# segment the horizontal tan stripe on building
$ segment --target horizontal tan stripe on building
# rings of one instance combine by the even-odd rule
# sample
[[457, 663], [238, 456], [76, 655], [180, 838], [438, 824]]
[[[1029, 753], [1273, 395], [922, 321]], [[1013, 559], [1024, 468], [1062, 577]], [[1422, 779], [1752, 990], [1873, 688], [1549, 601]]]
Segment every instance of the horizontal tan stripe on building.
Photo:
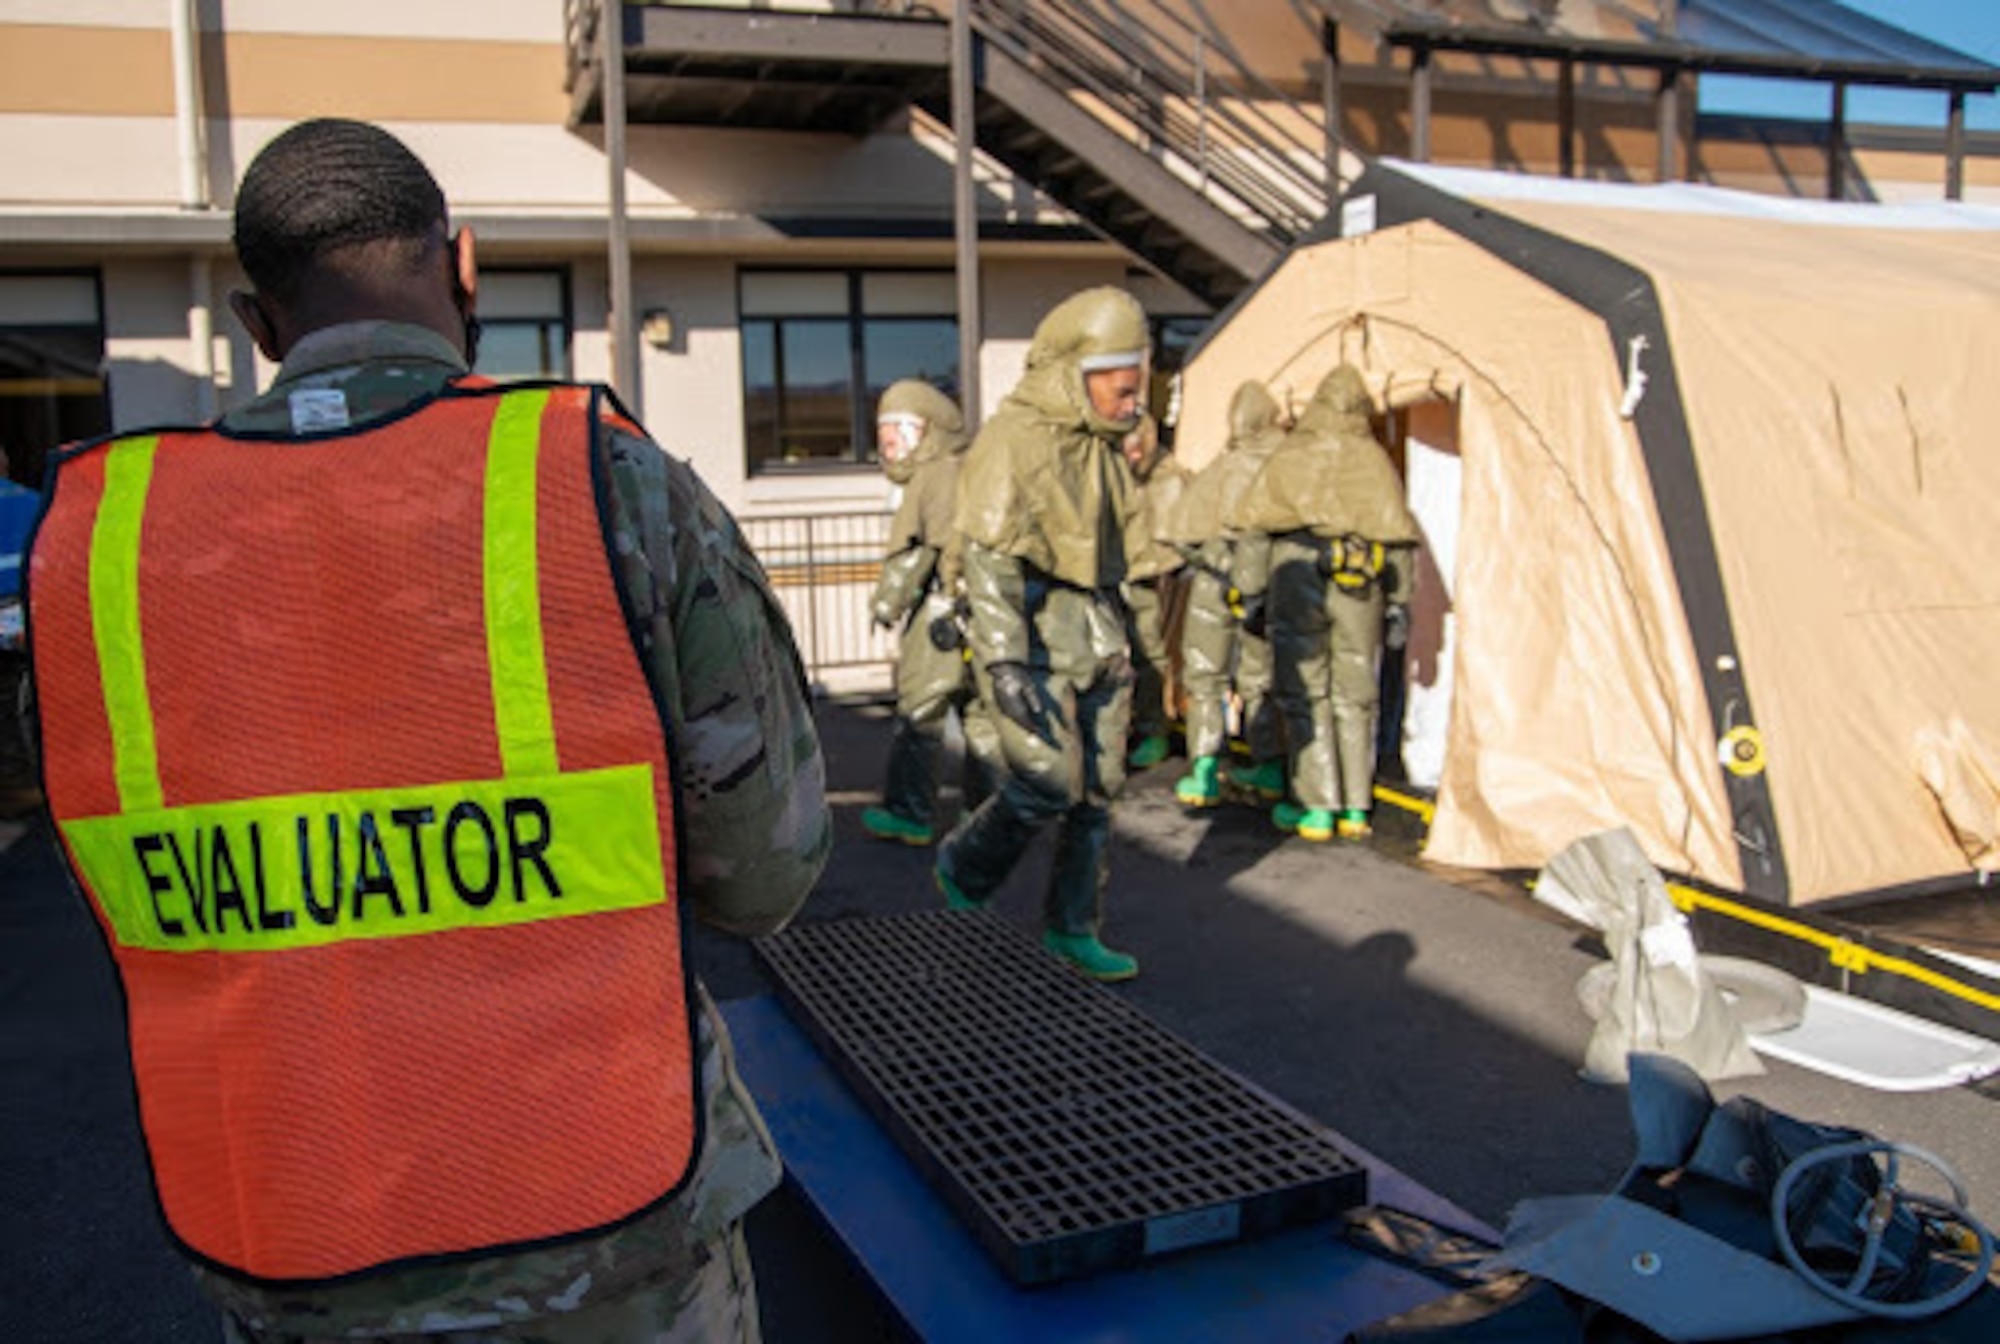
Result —
[[[451, 122], [561, 123], [567, 114], [563, 49], [555, 44], [246, 33], [206, 34], [203, 40], [203, 69], [210, 117], [293, 119], [319, 115], [339, 115], [371, 120]], [[165, 116], [174, 115], [171, 39], [168, 31], [53, 25], [0, 25], [0, 113]]]

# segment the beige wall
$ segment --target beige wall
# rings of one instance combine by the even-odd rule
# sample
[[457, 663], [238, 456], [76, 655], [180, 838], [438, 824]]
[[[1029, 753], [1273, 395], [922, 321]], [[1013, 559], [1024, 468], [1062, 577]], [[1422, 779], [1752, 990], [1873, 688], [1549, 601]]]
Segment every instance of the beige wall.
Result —
[[[199, 405], [188, 322], [190, 269], [189, 230], [210, 240], [220, 404], [245, 397], [270, 376], [220, 301], [237, 279], [224, 244], [230, 187], [259, 148], [294, 119], [321, 113], [374, 118], [409, 143], [437, 173], [460, 221], [486, 231], [485, 260], [568, 266], [571, 275], [574, 374], [604, 380], [610, 371], [602, 224], [607, 188], [600, 130], [567, 128], [561, 0], [342, 0], [203, 0], [193, 8], [221, 26], [203, 34], [207, 182], [215, 210], [182, 211], [169, 22], [177, 0], [5, 0], [0, 30], [0, 232], [18, 218], [59, 217], [78, 224], [30, 246], [0, 245], [0, 266], [102, 265], [115, 417], [122, 426], [188, 417]], [[872, 474], [745, 480], [735, 273], [740, 264], [949, 265], [951, 140], [919, 114], [872, 137], [640, 126], [630, 129], [628, 194], [635, 227], [637, 307], [669, 307], [687, 334], [669, 350], [642, 349], [643, 416], [738, 509], [769, 512], [879, 505], [884, 484]], [[1127, 273], [1127, 257], [1109, 244], [1073, 241], [988, 247], [981, 381], [988, 412], [1015, 382], [1035, 320], [1068, 292], [1091, 283], [1130, 283], [1156, 312], [1199, 312], [1188, 296]], [[1556, 158], [1548, 67], [1448, 58], [1435, 112], [1435, 158], [1551, 172]], [[1286, 113], [1303, 138], [1315, 134], [1317, 39], [1288, 0], [1171, 0], [1192, 22], [1243, 47], [1268, 77], [1306, 103]], [[1585, 128], [1578, 159], [1590, 175], [1650, 177], [1652, 106], [1647, 91], [1599, 70], [1584, 74]], [[1408, 83], [1393, 59], [1346, 32], [1346, 130], [1364, 147], [1398, 154], [1408, 149]], [[1817, 149], [1705, 145], [1701, 170], [1725, 184], [1814, 192], [1825, 170]], [[1942, 168], [1925, 154], [1867, 152], [1857, 156], [1866, 190], [1884, 198], [1935, 195]], [[773, 219], [925, 221], [928, 241], [787, 238]], [[981, 168], [981, 210], [992, 219], [1060, 224], [1063, 214], [998, 171]], [[2000, 158], [1973, 161], [1968, 195], [2000, 200]], [[519, 242], [540, 221], [562, 242]], [[63, 241], [102, 234], [122, 243]]]
[[[197, 8], [218, 11], [227, 30], [240, 33], [285, 32], [452, 38], [471, 36], [508, 40], [561, 42], [563, 0], [412, 0], [340, 0], [336, 3], [311, 3], [300, 0], [217, 0]], [[167, 29], [173, 0], [7, 0], [3, 23]]]
[[[665, 307], [673, 313], [682, 334], [668, 349], [641, 348], [641, 418], [668, 452], [690, 461], [727, 505], [745, 515], [878, 509], [888, 504], [888, 483], [873, 472], [751, 478], [745, 473], [741, 358], [737, 327], [737, 259], [659, 256], [638, 258], [633, 275], [637, 308]], [[187, 422], [198, 414], [197, 356], [187, 337], [187, 315], [192, 296], [189, 261], [178, 255], [113, 261], [102, 268], [114, 427]], [[981, 362], [985, 406], [995, 407], [1018, 380], [1031, 332], [1048, 308], [1079, 288], [1124, 283], [1161, 314], [1192, 311], [1191, 301], [1167, 285], [1128, 278], [1123, 258], [1111, 254], [1042, 260], [1015, 255], [988, 262], [982, 292], [988, 336]], [[569, 266], [573, 318], [572, 371], [578, 379], [604, 381], [611, 373], [606, 321], [606, 266], [598, 255], [534, 257], [534, 261]], [[209, 292], [214, 314], [219, 406], [237, 405], [268, 384], [273, 372], [226, 310], [226, 293], [245, 282], [232, 263], [216, 261]], [[809, 264], [869, 264], [874, 258], [817, 256]], [[949, 256], [937, 251], [929, 260], [947, 266]]]

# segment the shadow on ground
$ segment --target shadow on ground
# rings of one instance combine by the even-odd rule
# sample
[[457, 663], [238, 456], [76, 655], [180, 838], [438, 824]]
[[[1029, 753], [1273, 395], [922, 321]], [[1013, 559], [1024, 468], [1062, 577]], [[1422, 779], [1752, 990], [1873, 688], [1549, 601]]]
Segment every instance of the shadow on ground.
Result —
[[[1577, 930], [1516, 896], [1461, 890], [1382, 849], [1309, 845], [1274, 832], [1261, 810], [1228, 806], [1190, 817], [1171, 798], [1178, 759], [1136, 778], [1118, 805], [1106, 938], [1140, 957], [1143, 976], [1116, 991], [1219, 1061], [1490, 1223], [1525, 1195], [1604, 1190], [1624, 1167], [1631, 1147], [1623, 1091], [1585, 1085], [1574, 1073], [1589, 1031], [1572, 987], [1596, 956]], [[58, 871], [45, 828], [0, 852], [0, 1339], [56, 1344], [165, 1344], [217, 1338], [216, 1323], [161, 1234], [140, 1155], [116, 988], [96, 929]], [[856, 699], [819, 705], [838, 831], [835, 852], [801, 919], [838, 919], [934, 907], [930, 851], [869, 841], [857, 818], [879, 787], [889, 733], [886, 707]], [[886, 1339], [892, 1323], [796, 1195], [788, 1191], [763, 1206], [750, 1223], [768, 1337], [777, 1344]], [[1747, 1090], [1790, 1112], [1917, 1142], [1962, 1163], [1975, 1192], [2000, 1181], [1988, 1103], [1966, 1088], [1920, 1098], [1886, 1097], [1779, 1064]], [[692, 960], [719, 1000], [770, 989], [747, 944], [696, 930]], [[1036, 930], [1049, 846], [1042, 839], [996, 898], [995, 913], [1030, 935]]]

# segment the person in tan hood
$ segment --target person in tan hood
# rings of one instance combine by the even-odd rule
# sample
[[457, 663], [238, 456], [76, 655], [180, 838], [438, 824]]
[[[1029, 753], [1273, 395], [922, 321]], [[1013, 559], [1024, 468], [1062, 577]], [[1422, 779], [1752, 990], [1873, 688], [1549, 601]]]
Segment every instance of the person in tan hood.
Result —
[[1244, 535], [1234, 557], [1234, 577], [1247, 611], [1267, 616], [1274, 658], [1274, 686], [1289, 741], [1291, 798], [1274, 808], [1274, 823], [1309, 840], [1364, 837], [1370, 833], [1378, 674], [1386, 607], [1405, 607], [1413, 582], [1413, 547], [1420, 535], [1394, 467], [1371, 427], [1371, 400], [1359, 370], [1343, 363], [1325, 376], [1293, 430], [1272, 454], [1225, 522]]
[[[897, 706], [882, 806], [863, 809], [863, 829], [878, 838], [922, 847], [934, 839], [939, 766], [949, 716], [963, 710], [973, 690], [954, 615], [956, 549], [950, 544], [961, 455], [969, 443], [960, 409], [950, 397], [923, 380], [905, 379], [889, 385], [877, 405], [878, 452], [885, 474], [902, 489], [880, 575], [871, 600], [871, 618], [878, 627], [901, 632], [895, 679]], [[977, 763], [968, 752], [965, 775], [967, 799], [980, 795]]]
[[1136, 959], [1106, 947], [1100, 939], [1102, 893], [1108, 880], [1109, 807], [1124, 782], [1132, 671], [1119, 586], [1126, 576], [1125, 531], [1132, 518], [1131, 477], [1118, 456], [1120, 440], [1139, 425], [1150, 352], [1149, 327], [1141, 304], [1122, 289], [1102, 287], [1071, 296], [1046, 315], [1031, 342], [1024, 375], [976, 438], [961, 472], [956, 515], [970, 609], [969, 638], [980, 695], [992, 714], [1006, 768], [1004, 782], [940, 844], [935, 878], [952, 908], [979, 907], [992, 898], [1041, 828], [1057, 823], [1057, 851], [1044, 906], [1044, 946], [1095, 979], [1122, 980], [1137, 974]]
[[1131, 473], [1134, 507], [1126, 535], [1127, 575], [1121, 591], [1129, 613], [1134, 679], [1134, 693], [1127, 768], [1139, 771], [1157, 764], [1170, 753], [1169, 660], [1167, 630], [1178, 601], [1176, 587], [1186, 557], [1162, 535], [1167, 514], [1177, 504], [1191, 476], [1163, 443], [1158, 423], [1148, 413], [1120, 445], [1122, 460]]
[[1230, 436], [1223, 451], [1196, 476], [1167, 517], [1163, 535], [1187, 557], [1190, 582], [1182, 640], [1182, 664], [1187, 696], [1185, 719], [1190, 772], [1176, 783], [1176, 798], [1188, 807], [1213, 807], [1221, 798], [1220, 763], [1228, 738], [1226, 704], [1232, 685], [1241, 702], [1243, 732], [1253, 761], [1249, 769], [1232, 771], [1232, 780], [1275, 801], [1285, 796], [1284, 740], [1271, 692], [1271, 651], [1265, 637], [1242, 630], [1232, 608], [1231, 564], [1235, 541], [1224, 523], [1286, 433], [1283, 410], [1264, 384], [1251, 379], [1239, 386], [1230, 403]]

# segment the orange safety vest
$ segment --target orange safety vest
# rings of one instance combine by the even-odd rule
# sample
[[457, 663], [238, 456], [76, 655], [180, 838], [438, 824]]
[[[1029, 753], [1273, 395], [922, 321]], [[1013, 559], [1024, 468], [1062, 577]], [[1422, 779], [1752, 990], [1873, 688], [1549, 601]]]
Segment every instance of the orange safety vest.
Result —
[[668, 738], [615, 581], [593, 470], [598, 393], [562, 385], [450, 389], [389, 421], [302, 439], [191, 430], [122, 436], [66, 451], [30, 559], [30, 622], [49, 802], [71, 867], [105, 931], [124, 986], [133, 1074], [155, 1183], [170, 1230], [199, 1259], [242, 1276], [284, 1282], [328, 1280], [417, 1259], [525, 1248], [623, 1222], [677, 1192], [693, 1163], [700, 1113], [679, 915], [675, 797]]

